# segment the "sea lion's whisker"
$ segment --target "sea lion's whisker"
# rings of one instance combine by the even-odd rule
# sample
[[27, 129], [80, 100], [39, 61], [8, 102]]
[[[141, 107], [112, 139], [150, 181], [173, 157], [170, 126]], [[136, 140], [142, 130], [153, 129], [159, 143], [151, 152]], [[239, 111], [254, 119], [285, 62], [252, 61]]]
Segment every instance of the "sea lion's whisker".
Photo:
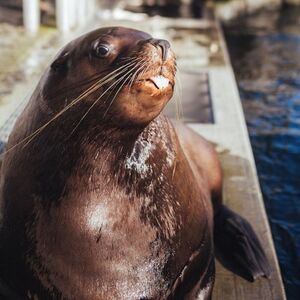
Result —
[[133, 83], [136, 79], [139, 74], [140, 71], [146, 66], [146, 62], [144, 62], [142, 66], [134, 73], [136, 74], [133, 74], [132, 79], [130, 86], [130, 90], [131, 88], [133, 84]]
[[97, 89], [98, 89], [105, 83], [109, 80], [111, 75], [115, 74], [114, 76], [113, 75], [111, 79], [113, 79], [122, 73], [123, 72], [118, 72], [120, 73], [116, 74], [115, 73], [122, 70], [122, 69], [127, 68], [134, 64], [133, 61], [131, 64], [131, 62], [124, 65], [122, 66], [112, 72], [111, 72], [98, 81], [81, 94], [70, 103], [67, 107], [70, 106], [72, 106], [77, 100], [81, 100], [83, 97], [87, 96], [92, 93]]
[[101, 98], [103, 96], [114, 86], [120, 82], [122, 80], [123, 80], [126, 75], [123, 75], [122, 77], [118, 79], [102, 93], [94, 102], [84, 114], [79, 121], [70, 134], [69, 137], [73, 134], [81, 123], [91, 110], [98, 102]]
[[131, 75], [131, 78], [129, 77], [126, 79], [124, 81], [115, 94], [115, 95], [106, 111], [104, 115], [105, 116], [112, 104], [122, 88], [125, 84], [127, 82], [129, 82], [129, 89], [131, 89], [133, 83], [136, 77], [137, 77], [140, 70], [145, 67], [147, 60], [145, 59], [143, 60], [141, 60], [139, 65], [137, 66], [141, 66], [135, 71], [135, 73]]
[[[131, 71], [132, 71], [137, 67], [140, 65], [140, 61], [137, 62], [139, 63], [135, 64], [137, 65], [133, 67]], [[109, 97], [114, 91], [114, 90], [113, 88], [110, 92]], [[133, 61], [140, 60], [138, 58], [134, 58], [136, 59]], [[130, 74], [129, 75], [130, 77]]]
[[[112, 80], [124, 72], [123, 68], [126, 71], [131, 66], [135, 64], [135, 62], [131, 62], [124, 65], [122, 66], [112, 72], [108, 74], [96, 83], [94, 84], [84, 92], [76, 98], [62, 110], [56, 114], [53, 118], [29, 135], [19, 142], [1, 154], [0, 157], [5, 155], [5, 154], [10, 152], [20, 145], [24, 144], [23, 147], [25, 147], [43, 130], [50, 124], [64, 113], [73, 106], [75, 105], [85, 97], [89, 95], [94, 91], [99, 88], [106, 83]], [[121, 71], [116, 74], [115, 74], [117, 71]], [[111, 76], [113, 74], [115, 75]]]
[[[118, 91], [115, 95], [113, 99], [106, 110], [103, 116], [104, 117], [107, 113], [111, 106], [113, 102], [116, 97], [117, 93], [118, 93], [119, 93], [120, 89]], [[139, 67], [139, 65], [138, 63], [135, 67], [124, 75], [122, 79], [123, 79], [132, 72], [134, 68], [137, 68]], [[127, 80], [126, 78], [124, 82], [128, 81]], [[129, 79], [132, 77], [128, 76]], [[123, 84], [122, 84], [121, 87], [125, 85]], [[119, 80], [118, 84], [120, 82]]]
[[[152, 64], [148, 64], [144, 71], [141, 73], [141, 77], [142, 76], [147, 73], [152, 66], [150, 65]], [[144, 61], [147, 62], [148, 62], [148, 60]]]
[[[151, 64], [147, 64], [149, 65], [145, 68], [146, 69], [141, 72], [141, 76], [142, 76], [147, 73], [151, 66]], [[147, 60], [144, 62], [146, 63], [149, 61]]]
[[[126, 72], [128, 69], [129, 68], [135, 64], [135, 62], [131, 62], [115, 70], [115, 71], [108, 74], [100, 81], [96, 82], [98, 83], [94, 85], [87, 90], [78, 97], [80, 98], [77, 98], [70, 103], [71, 106], [75, 104], [84, 97], [89, 95], [95, 91], [108, 82], [114, 79], [120, 75], [124, 72]], [[121, 71], [117, 73], [116, 72], [116, 71]], [[110, 75], [115, 74], [112, 76]], [[76, 103], [73, 102], [75, 101]]]
[[[136, 61], [137, 60], [136, 58], [132, 58], [132, 60], [127, 62], [127, 63], [114, 70], [113, 69], [113, 67], [106, 69], [101, 72], [97, 73], [91, 78], [89, 78], [80, 82], [76, 82], [76, 84], [72, 85], [70, 85], [68, 91], [72, 90], [72, 88], [81, 86], [82, 85], [87, 84], [101, 78], [101, 80], [105, 79], [109, 74], [112, 74], [116, 72], [121, 68], [125, 67], [132, 62]], [[61, 96], [63, 91], [66, 89], [64, 88], [57, 90], [56, 94], [57, 94]], [[113, 71], [108, 74], [104, 77], [102, 77], [104, 73], [110, 70], [111, 68]], [[54, 97], [56, 97], [56, 95], [51, 96]], [[97, 84], [98, 80], [97, 82], [93, 84]]]
[[[108, 74], [85, 91], [71, 102], [70, 104], [71, 104], [75, 101], [79, 100], [80, 97], [80, 100], [84, 97], [90, 94], [101, 87], [104, 84], [110, 81], [123, 73], [121, 72], [127, 71], [127, 69], [133, 65], [134, 65], [134, 62], [130, 62], [125, 65], [122, 66], [112, 72]], [[117, 72], [119, 73], [116, 73]]]
[[[148, 66], [144, 69], [146, 70], [142, 70], [144, 71], [140, 74], [143, 75], [146, 73], [147, 73], [151, 66], [149, 63]], [[148, 62], [147, 60], [146, 62]]]
[[175, 95], [176, 113], [176, 117], [179, 121], [180, 120], [183, 118], [183, 113], [182, 96], [182, 86], [181, 82], [180, 77], [179, 78], [180, 72], [178, 68], [177, 69], [177, 73], [175, 77], [175, 83], [176, 81], [175, 88]]
[[[119, 82], [125, 78], [123, 77], [127, 76], [123, 74], [122, 75], [117, 81]], [[109, 97], [112, 93], [113, 93], [114, 89], [110, 89], [109, 87], [110, 91]], [[133, 71], [136, 67], [137, 65], [137, 63], [136, 66], [132, 66], [134, 67], [130, 70], [132, 73], [132, 69]], [[126, 72], [128, 69], [127, 67], [127, 69]], [[130, 75], [130, 72], [129, 73]]]
[[139, 57], [123, 57], [119, 59], [122, 61], [126, 61], [136, 59]]
[[130, 77], [129, 77], [125, 79], [115, 94], [115, 95], [109, 105], [103, 116], [104, 117], [105, 117], [113, 103], [120, 91], [122, 89], [126, 82], [130, 80]]
[[[69, 85], [67, 90], [68, 92], [73, 91], [74, 93], [76, 92], [75, 88], [77, 88], [83, 85], [92, 83], [100, 78], [102, 78], [103, 74], [104, 73], [108, 71], [109, 70], [105, 70], [103, 71], [98, 73], [90, 77], [88, 77], [84, 79], [73, 84], [71, 84]], [[51, 95], [52, 98], [54, 98], [58, 96], [61, 96], [66, 90], [64, 86], [63, 88], [57, 89], [55, 94]]]
[[112, 75], [119, 71], [124, 69], [125, 67], [126, 69], [134, 64], [134, 61], [131, 62], [126, 63], [128, 64], [123, 65], [120, 67], [111, 72], [105, 76], [100, 80], [94, 84], [94, 85], [89, 88], [89, 89], [95, 87], [95, 86], [108, 78]]
[[146, 64], [147, 60], [146, 59], [142, 61], [141, 60], [141, 64], [142, 64], [136, 71], [132, 76], [130, 81], [129, 84], [129, 90], [130, 90], [133, 84], [133, 83], [138, 75], [138, 72], [144, 68]]
[[[24, 147], [28, 145], [36, 135], [40, 133], [41, 129], [42, 130], [52, 122], [60, 116], [66, 111], [83, 99], [84, 97], [89, 95], [93, 92], [98, 89], [106, 83], [109, 82], [124, 72], [124, 70], [122, 70], [122, 71], [109, 78], [101, 83], [101, 85], [96, 86], [91, 89], [88, 93], [85, 93], [85, 95], [82, 95], [74, 100], [61, 111], [48, 122], [35, 132], [37, 133], [35, 135], [33, 132], [33, 136], [27, 142], [24, 146]], [[105, 77], [109, 77], [107, 76], [112, 74], [109, 74]], [[125, 72], [127, 69], [126, 67]]]
[[[117, 69], [103, 77], [102, 79], [98, 81], [76, 98], [62, 110], [58, 113], [50, 120], [34, 132], [12, 147], [1, 154], [1, 156], [11, 151], [18, 146], [24, 143], [25, 143], [23, 147], [25, 147], [43, 130], [51, 123], [73, 106], [75, 105], [85, 97], [89, 95], [102, 86], [106, 83], [112, 80], [124, 72], [126, 72], [130, 67], [134, 65], [136, 60], [139, 60], [137, 59], [133, 59], [132, 61], [123, 65]], [[107, 91], [106, 91], [99, 97], [101, 98]]]
[[[99, 96], [85, 113], [81, 119], [79, 121], [75, 127], [72, 131], [69, 136], [71, 136], [75, 131], [87, 115], [91, 110], [98, 102], [101, 98], [103, 96], [112, 88], [115, 86], [125, 78], [132, 70], [129, 70], [127, 73], [123, 74], [121, 78], [118, 79], [110, 86]], [[107, 110], [105, 112], [103, 116], [104, 117], [112, 104], [113, 100], [115, 99], [116, 95], [115, 95], [113, 99], [109, 105]], [[126, 81], [127, 80], [123, 81], [126, 82]], [[124, 85], [123, 83], [122, 87]], [[118, 91], [119, 92], [120, 88]]]
[[[124, 72], [124, 70], [121, 71], [117, 73], [112, 76], [111, 75], [116, 72], [112, 72], [104, 77], [102, 80], [100, 80], [95, 84], [89, 88], [84, 92], [76, 98], [69, 104], [60, 112], [54, 118], [63, 113], [68, 109], [79, 102], [81, 100], [85, 97], [89, 95], [102, 86], [106, 83], [112, 80]], [[126, 67], [125, 71], [128, 69]], [[129, 66], [131, 65], [127, 66], [127, 67], [131, 67]], [[120, 70], [121, 68], [117, 69]]]
[[175, 85], [175, 96], [174, 98], [175, 102], [176, 118], [177, 120], [181, 120], [182, 118], [182, 112], [180, 108], [181, 103], [180, 98], [180, 92], [178, 91], [178, 87], [176, 83]]
[[120, 60], [124, 60], [134, 58], [132, 59], [139, 58], [138, 55], [140, 51], [136, 50], [132, 50], [130, 54], [132, 55], [130, 56], [125, 56], [121, 58], [120, 59]]
[[[71, 102], [67, 107], [77, 103], [77, 99], [78, 100], [80, 100], [84, 97], [87, 96], [95, 91], [95, 90], [100, 88], [103, 84], [107, 83], [107, 80], [113, 79], [118, 76], [125, 70], [125, 71], [135, 63], [135, 61], [131, 61], [133, 62], [128, 62], [128, 63], [116, 69], [105, 76], [90, 87], [80, 95]], [[114, 74], [115, 75], [110, 78], [109, 77]], [[122, 72], [119, 72], [117, 71], [120, 71], [123, 70]], [[116, 74], [115, 73], [117, 72], [119, 73]], [[74, 103], [75, 101], [76, 103]]]
[[129, 75], [128, 78], [126, 78], [117, 91], [114, 96], [105, 113], [104, 112], [104, 116], [105, 116], [113, 103], [115, 99], [124, 85], [125, 85], [126, 82], [130, 82], [130, 79], [131, 81], [133, 77], [134, 79], [135, 74], [138, 74], [139, 70], [144, 67], [144, 65], [140, 66], [140, 64], [137, 64], [138, 69], [135, 72], [131, 77]]
[[[135, 80], [137, 76], [140, 71], [141, 70], [147, 65], [148, 59], [144, 59], [140, 61], [142, 63], [140, 64], [141, 66], [132, 76], [131, 80], [129, 84], [129, 88], [130, 90], [132, 86], [134, 81]], [[144, 71], [143, 71], [139, 74], [144, 74]]]

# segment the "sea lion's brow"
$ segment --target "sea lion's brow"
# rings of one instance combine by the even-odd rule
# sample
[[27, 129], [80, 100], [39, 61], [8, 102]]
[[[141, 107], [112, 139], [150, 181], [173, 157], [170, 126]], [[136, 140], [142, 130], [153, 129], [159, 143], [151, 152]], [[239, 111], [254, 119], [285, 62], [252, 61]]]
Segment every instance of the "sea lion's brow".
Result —
[[98, 36], [98, 38], [109, 37], [111, 37], [111, 35], [109, 34], [102, 34]]

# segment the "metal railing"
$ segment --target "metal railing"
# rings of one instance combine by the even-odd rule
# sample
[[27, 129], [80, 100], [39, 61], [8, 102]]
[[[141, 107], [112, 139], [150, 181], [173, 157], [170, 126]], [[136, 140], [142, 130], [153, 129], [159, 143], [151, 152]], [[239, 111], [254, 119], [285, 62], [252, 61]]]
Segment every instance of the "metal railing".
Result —
[[[75, 28], [83, 25], [89, 20], [95, 16], [98, 0], [56, 0], [55, 3], [56, 25], [59, 31], [63, 33], [66, 33]], [[23, 18], [25, 27], [28, 32], [33, 34], [39, 31], [40, 23], [40, 0], [23, 0]]]

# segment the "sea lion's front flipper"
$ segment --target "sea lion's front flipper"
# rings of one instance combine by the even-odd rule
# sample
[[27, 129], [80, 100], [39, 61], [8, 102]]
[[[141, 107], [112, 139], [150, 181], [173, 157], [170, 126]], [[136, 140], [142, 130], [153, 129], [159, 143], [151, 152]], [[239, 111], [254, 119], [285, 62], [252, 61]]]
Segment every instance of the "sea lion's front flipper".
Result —
[[216, 251], [216, 255], [223, 265], [235, 273], [248, 280], [253, 281], [259, 277], [269, 277], [271, 272], [269, 262], [255, 233], [248, 221], [243, 218], [223, 205], [215, 217], [214, 232], [214, 238]]

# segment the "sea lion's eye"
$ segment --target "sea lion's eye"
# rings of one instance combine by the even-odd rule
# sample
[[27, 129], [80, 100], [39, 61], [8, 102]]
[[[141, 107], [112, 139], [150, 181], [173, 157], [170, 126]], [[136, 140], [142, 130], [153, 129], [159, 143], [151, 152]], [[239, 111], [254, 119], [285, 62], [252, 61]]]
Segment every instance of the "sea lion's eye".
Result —
[[95, 55], [98, 57], [103, 58], [108, 56], [110, 51], [110, 48], [106, 45], [97, 45], [95, 48]]

